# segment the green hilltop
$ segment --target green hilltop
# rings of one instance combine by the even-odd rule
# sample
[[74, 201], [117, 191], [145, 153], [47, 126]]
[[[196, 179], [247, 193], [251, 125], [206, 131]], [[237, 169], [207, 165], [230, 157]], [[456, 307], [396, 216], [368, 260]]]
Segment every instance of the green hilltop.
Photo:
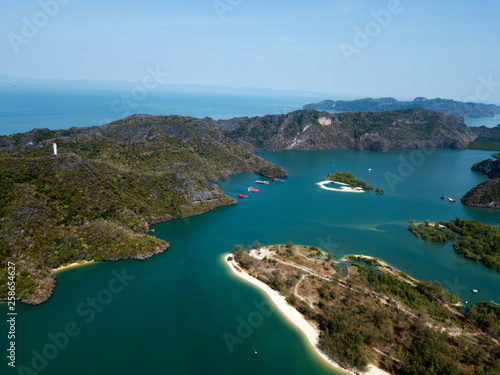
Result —
[[[2, 267], [0, 271], [0, 298], [7, 298], [7, 261], [16, 263], [17, 298], [24, 302], [35, 304], [45, 301], [52, 292], [55, 282], [51, 269], [80, 260], [144, 259], [167, 249], [169, 243], [148, 235], [149, 224], [196, 215], [217, 207], [237, 203], [227, 195], [214, 183], [235, 173], [253, 172], [270, 177], [287, 176], [283, 169], [252, 154], [249, 145], [240, 145], [224, 136], [213, 121], [208, 119], [201, 120], [176, 116], [154, 116], [136, 115], [104, 126], [54, 131], [43, 129], [0, 138], [0, 255]], [[58, 145], [58, 156], [53, 155], [53, 142]]]

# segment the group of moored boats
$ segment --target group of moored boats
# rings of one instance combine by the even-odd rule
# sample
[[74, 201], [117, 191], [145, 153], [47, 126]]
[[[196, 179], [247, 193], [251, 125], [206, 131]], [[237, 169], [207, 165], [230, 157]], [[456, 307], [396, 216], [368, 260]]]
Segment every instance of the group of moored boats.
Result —
[[[255, 183], [259, 184], [268, 185], [269, 183], [269, 181], [261, 180], [256, 180]], [[253, 187], [250, 187], [246, 190], [249, 192], [254, 193], [259, 192], [259, 190]], [[236, 195], [240, 198], [245, 198], [248, 196], [241, 193], [240, 193]], [[284, 180], [277, 178], [273, 178], [272, 181], [274, 181], [283, 182]]]
[[446, 196], [442, 196], [439, 198], [444, 199], [450, 202], [456, 202], [456, 200], [452, 198]]

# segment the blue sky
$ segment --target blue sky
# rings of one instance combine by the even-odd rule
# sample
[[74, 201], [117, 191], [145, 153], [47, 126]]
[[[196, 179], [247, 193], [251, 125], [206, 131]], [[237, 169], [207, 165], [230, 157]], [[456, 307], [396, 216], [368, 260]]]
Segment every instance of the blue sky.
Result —
[[[177, 83], [284, 89], [307, 90], [337, 95], [364, 97], [392, 96], [401, 99], [411, 99], [418, 96], [451, 98], [461, 100], [478, 98], [481, 102], [500, 103], [500, 1], [492, 0], [478, 2], [455, 0], [325, 1], [220, 0], [108, 1], [56, 0], [20, 1], [0, 0], [2, 12], [0, 27], [0, 74], [42, 78], [142, 81], [149, 67], [159, 67], [169, 74], [169, 83]], [[26, 21], [34, 26], [35, 30], [26, 26]], [[53, 4], [48, 9], [40, 4]]]

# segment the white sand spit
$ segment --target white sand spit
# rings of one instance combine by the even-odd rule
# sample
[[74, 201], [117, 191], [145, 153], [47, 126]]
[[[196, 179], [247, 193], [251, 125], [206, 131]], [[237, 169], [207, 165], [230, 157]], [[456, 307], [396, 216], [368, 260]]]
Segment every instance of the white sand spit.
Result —
[[[318, 182], [317, 185], [318, 185], [323, 189], [333, 191], [348, 192], [357, 193], [361, 193], [366, 192], [362, 189], [357, 187], [353, 187], [347, 184], [342, 183], [338, 182], [333, 182], [328, 180], [326, 181]], [[332, 184], [339, 185], [341, 186], [337, 188], [333, 187], [326, 186]]]

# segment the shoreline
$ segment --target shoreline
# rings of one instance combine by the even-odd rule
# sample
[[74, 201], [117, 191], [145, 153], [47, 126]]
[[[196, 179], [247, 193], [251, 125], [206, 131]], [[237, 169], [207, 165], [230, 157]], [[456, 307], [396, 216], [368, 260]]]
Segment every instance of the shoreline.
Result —
[[51, 269], [51, 272], [55, 273], [60, 271], [78, 266], [80, 266], [85, 265], [91, 263], [97, 263], [92, 260], [91, 261], [87, 261], [83, 260], [83, 261], [74, 262], [66, 265], [65, 266], [61, 266], [57, 268], [53, 269]]
[[[327, 180], [321, 182], [315, 183], [325, 190], [334, 191], [344, 192], [359, 193], [363, 193], [366, 191], [360, 188], [352, 187], [349, 185], [344, 183], [333, 181]], [[334, 184], [341, 185], [341, 187], [339, 188], [335, 188], [324, 186], [328, 184]]]
[[[422, 280], [417, 279], [412, 276], [407, 274], [403, 271], [380, 259], [375, 257], [361, 254], [348, 254], [350, 255], [346, 255], [340, 259], [340, 263], [341, 262], [349, 261], [348, 257], [352, 256], [356, 257], [369, 259], [373, 259], [377, 260], [380, 264], [382, 266], [397, 272], [401, 272], [405, 274], [407, 276], [413, 281], [417, 282], [417, 283], [421, 281]], [[392, 272], [392, 275], [396, 277], [395, 272]]]
[[[309, 346], [313, 348], [315, 353], [337, 371], [341, 371], [347, 374], [355, 374], [354, 372], [344, 369], [337, 363], [332, 360], [318, 348], [319, 337], [320, 331], [303, 317], [304, 316], [288, 303], [284, 297], [264, 283], [256, 279], [248, 274], [239, 267], [234, 260], [228, 262], [228, 258], [234, 256], [231, 254], [223, 254], [223, 262], [228, 265], [233, 274], [256, 287], [266, 294], [274, 305], [289, 322], [301, 331], [308, 341]], [[370, 364], [368, 371], [363, 374], [369, 375], [389, 375], [388, 373]]]
[[348, 254], [341, 258], [340, 261], [349, 261], [349, 259], [348, 258], [352, 256], [354, 257], [363, 258], [369, 259], [376, 260], [382, 265], [386, 267], [389, 267], [395, 270], [400, 271], [400, 270], [383, 261], [378, 258], [375, 258], [375, 257], [362, 254]]

